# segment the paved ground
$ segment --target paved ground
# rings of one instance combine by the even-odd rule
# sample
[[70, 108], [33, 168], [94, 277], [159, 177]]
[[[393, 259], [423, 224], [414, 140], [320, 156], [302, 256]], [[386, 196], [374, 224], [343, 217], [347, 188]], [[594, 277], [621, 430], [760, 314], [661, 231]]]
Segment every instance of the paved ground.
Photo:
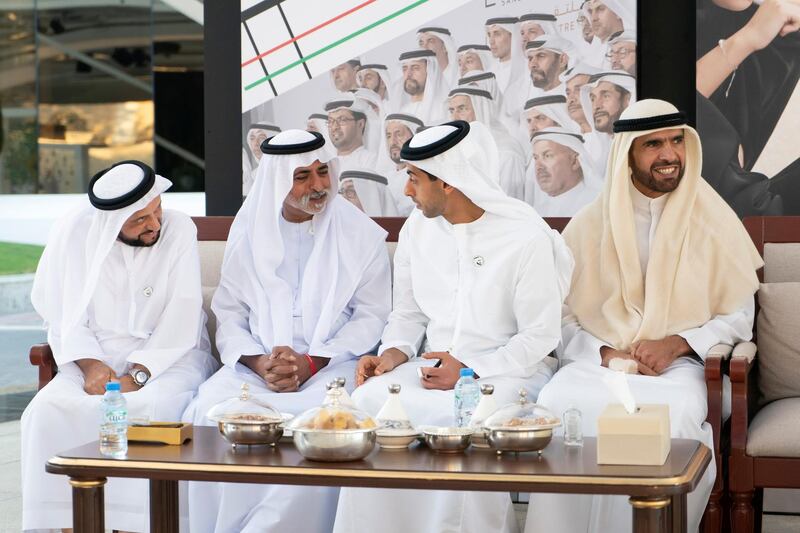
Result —
[[42, 327], [42, 321], [34, 312], [14, 315], [0, 315], [0, 369], [0, 394], [21, 392], [35, 389], [38, 377], [37, 370], [29, 362], [28, 355], [31, 345], [46, 341], [46, 333]]

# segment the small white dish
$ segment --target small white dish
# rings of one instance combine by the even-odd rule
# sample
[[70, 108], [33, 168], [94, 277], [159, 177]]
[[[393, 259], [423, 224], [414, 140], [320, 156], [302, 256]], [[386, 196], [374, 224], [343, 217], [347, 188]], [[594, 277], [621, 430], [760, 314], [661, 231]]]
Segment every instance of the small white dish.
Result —
[[409, 429], [379, 429], [376, 433], [378, 443], [382, 449], [393, 450], [401, 450], [405, 449], [421, 435], [417, 430], [411, 428]]

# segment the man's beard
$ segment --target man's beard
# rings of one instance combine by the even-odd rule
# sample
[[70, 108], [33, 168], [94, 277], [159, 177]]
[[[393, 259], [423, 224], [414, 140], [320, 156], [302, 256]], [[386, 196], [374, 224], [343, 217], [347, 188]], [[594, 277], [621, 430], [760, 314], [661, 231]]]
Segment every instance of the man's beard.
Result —
[[653, 191], [664, 193], [668, 193], [674, 191], [680, 183], [684, 175], [685, 168], [678, 159], [677, 161], [659, 164], [658, 167], [674, 166], [678, 166], [679, 170], [677, 178], [673, 178], [666, 181], [657, 179], [653, 174], [658, 171], [654, 170], [655, 165], [646, 171], [639, 168], [631, 164], [631, 171], [633, 179]]
[[125, 244], [130, 246], [137, 247], [151, 247], [157, 243], [160, 237], [160, 229], [156, 234], [155, 238], [151, 243], [144, 242], [141, 238], [142, 233], [134, 239], [131, 239], [124, 236], [121, 231], [118, 235], [118, 239]]
[[[530, 72], [531, 81], [534, 86], [538, 88], [546, 88], [550, 81], [552, 72], [545, 72], [544, 70], [536, 68], [532, 68]], [[554, 70], [552, 67], [550, 70]]]
[[419, 94], [424, 91], [424, 87], [418, 81], [411, 79], [407, 79], [404, 84], [404, 89], [407, 94], [414, 96]]
[[598, 131], [605, 133], [613, 133], [613, 123], [619, 118], [619, 114], [612, 115], [604, 110], [600, 110], [595, 112], [593, 116], [595, 128]]
[[381, 84], [382, 86], [383, 82], [380, 78], [377, 81], [368, 85], [365, 85], [365, 88], [369, 89], [376, 93], [376, 94], [380, 94]]
[[345, 145], [345, 135], [342, 133], [338, 133], [336, 134], [330, 134], [331, 143], [337, 148], [341, 148], [340, 147]]
[[391, 160], [396, 164], [399, 164], [401, 161], [400, 155], [401, 147], [400, 145], [391, 145], [389, 148], [389, 152]]
[[[290, 196], [287, 201], [291, 206], [308, 214], [313, 215], [320, 213], [324, 210], [327, 205], [327, 191], [322, 191], [318, 192], [312, 192], [302, 196], [299, 200], [297, 200]], [[322, 206], [318, 209], [312, 206], [311, 202], [325, 197], [325, 201]]]

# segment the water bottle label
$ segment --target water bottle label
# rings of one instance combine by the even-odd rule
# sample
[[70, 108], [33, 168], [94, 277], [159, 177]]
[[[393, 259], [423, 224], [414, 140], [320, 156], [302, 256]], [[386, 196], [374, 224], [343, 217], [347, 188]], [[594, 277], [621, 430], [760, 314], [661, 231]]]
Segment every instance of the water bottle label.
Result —
[[106, 422], [114, 424], [120, 424], [127, 423], [127, 411], [123, 410], [117, 410], [104, 413]]

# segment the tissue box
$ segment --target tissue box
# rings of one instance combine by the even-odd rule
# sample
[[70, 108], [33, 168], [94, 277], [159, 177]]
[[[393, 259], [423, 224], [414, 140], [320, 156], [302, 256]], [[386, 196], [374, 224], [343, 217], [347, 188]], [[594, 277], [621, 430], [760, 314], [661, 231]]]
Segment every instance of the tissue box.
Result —
[[153, 442], [174, 445], [179, 445], [193, 437], [193, 427], [191, 423], [150, 422], [147, 424], [133, 424], [128, 426], [127, 435], [129, 441]]
[[670, 426], [668, 405], [654, 404], [640, 405], [634, 414], [627, 413], [622, 404], [609, 404], [598, 419], [597, 444], [597, 464], [626, 465], [664, 465], [670, 450]]

